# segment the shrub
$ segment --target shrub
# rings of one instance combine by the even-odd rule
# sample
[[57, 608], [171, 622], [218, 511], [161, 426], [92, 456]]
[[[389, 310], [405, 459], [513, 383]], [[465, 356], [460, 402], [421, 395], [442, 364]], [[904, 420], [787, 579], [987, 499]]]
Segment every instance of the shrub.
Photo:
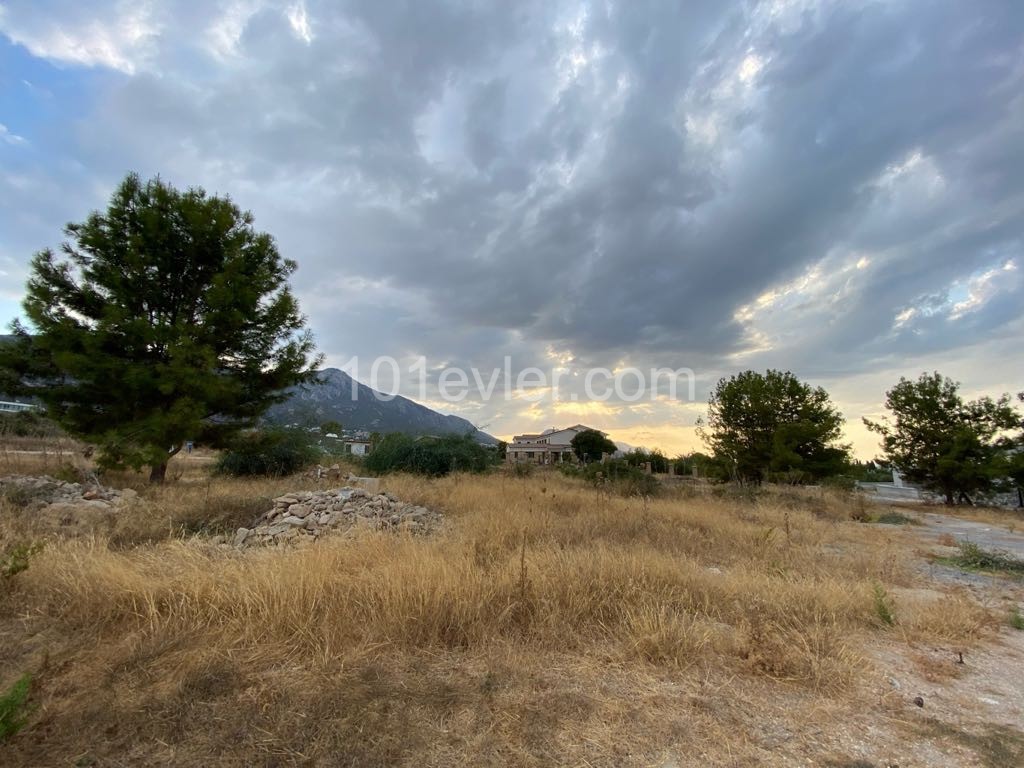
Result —
[[454, 471], [483, 472], [493, 463], [493, 452], [469, 436], [452, 435], [440, 437], [414, 437], [394, 432], [384, 437], [364, 461], [367, 471], [378, 474], [402, 471], [436, 477], [446, 475]]
[[1012, 628], [1020, 631], [1024, 631], [1024, 615], [1022, 615], [1019, 609], [1015, 607], [1010, 613], [1009, 624]]
[[30, 675], [25, 674], [15, 682], [9, 690], [0, 696], [0, 744], [14, 735], [24, 726], [27, 719], [27, 702], [31, 681]]
[[644, 496], [655, 495], [661, 486], [655, 478], [623, 459], [614, 459], [603, 462], [585, 465], [581, 471], [582, 476], [591, 483], [598, 486], [609, 486], [618, 493], [627, 496]]
[[967, 570], [977, 570], [1024, 574], [1024, 561], [1015, 558], [1006, 552], [985, 550], [975, 543], [968, 541], [959, 542], [960, 553], [952, 559], [955, 564]]
[[894, 606], [891, 599], [885, 589], [881, 584], [876, 583], [873, 587], [873, 599], [875, 611], [882, 624], [886, 626], [893, 626], [895, 623], [895, 615]]
[[43, 549], [43, 543], [35, 543], [31, 544], [21, 544], [16, 546], [7, 554], [0, 557], [0, 578], [8, 579], [27, 569], [29, 565], [29, 561], [31, 557]]
[[236, 476], [282, 476], [292, 474], [316, 462], [320, 457], [320, 452], [311, 442], [305, 433], [295, 430], [263, 430], [240, 435], [220, 457], [216, 467], [218, 473]]
[[512, 464], [511, 472], [515, 477], [524, 478], [528, 477], [533, 473], [534, 465], [529, 463], [521, 462], [517, 462]]

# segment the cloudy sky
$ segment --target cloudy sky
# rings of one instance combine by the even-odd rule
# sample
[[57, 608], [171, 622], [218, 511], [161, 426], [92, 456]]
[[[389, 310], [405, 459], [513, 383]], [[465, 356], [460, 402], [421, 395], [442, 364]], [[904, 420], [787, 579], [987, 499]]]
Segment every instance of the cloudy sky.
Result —
[[[688, 367], [696, 373], [698, 400], [720, 376], [748, 368], [782, 367], [829, 389], [851, 423], [849, 434], [861, 455], [873, 455], [875, 441], [857, 425], [861, 416], [880, 413], [884, 390], [901, 376], [937, 369], [962, 381], [969, 393], [1016, 391], [1024, 385], [1024, 5], [1015, 0], [858, 0], [511, 2], [396, 0], [212, 0], [208, 2], [4, 0], [0, 13], [0, 323], [17, 316], [28, 261], [35, 250], [60, 243], [62, 225], [100, 206], [128, 170], [234, 197], [300, 266], [293, 283], [329, 364], [360, 358], [360, 379], [376, 355], [391, 355], [405, 366], [426, 357], [428, 405], [466, 416], [498, 436], [583, 420], [628, 443], [677, 451], [696, 446], [693, 425], [703, 405], [647, 396], [636, 402], [469, 397], [458, 403], [440, 403], [434, 377], [445, 366], [477, 367], [486, 378], [511, 355], [513, 368], [557, 368], [577, 384], [592, 367]], [[401, 387], [417, 396], [415, 377]]]

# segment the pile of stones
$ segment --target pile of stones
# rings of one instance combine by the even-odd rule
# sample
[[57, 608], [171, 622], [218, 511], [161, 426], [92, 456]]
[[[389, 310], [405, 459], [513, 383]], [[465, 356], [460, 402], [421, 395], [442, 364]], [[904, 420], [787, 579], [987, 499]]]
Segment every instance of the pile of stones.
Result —
[[294, 492], [275, 499], [273, 508], [261, 516], [253, 528], [239, 528], [233, 540], [236, 547], [262, 546], [270, 544], [310, 542], [324, 535], [359, 528], [400, 531], [416, 534], [430, 533], [442, 523], [441, 514], [424, 507], [406, 503], [387, 493], [374, 493], [363, 488], [345, 487], [331, 490]]
[[131, 489], [117, 489], [105, 487], [97, 483], [80, 483], [64, 481], [47, 476], [9, 475], [0, 478], [0, 496], [31, 511], [42, 510], [53, 512], [59, 507], [69, 512], [92, 510], [108, 511], [120, 508], [134, 501], [138, 495]]

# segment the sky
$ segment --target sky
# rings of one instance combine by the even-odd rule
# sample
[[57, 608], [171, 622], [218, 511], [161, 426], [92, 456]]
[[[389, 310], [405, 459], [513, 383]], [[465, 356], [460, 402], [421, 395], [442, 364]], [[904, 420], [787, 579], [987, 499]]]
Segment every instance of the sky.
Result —
[[[747, 369], [782, 368], [828, 390], [848, 421], [847, 437], [862, 458], [878, 453], [860, 418], [882, 414], [885, 390], [900, 379], [936, 369], [959, 380], [969, 396], [1024, 389], [1024, 5], [1014, 0], [854, 0], [511, 2], [400, 0], [211, 0], [204, 3], [148, 0], [5, 0], [0, 12], [0, 324], [17, 317], [31, 255], [62, 242], [62, 227], [101, 207], [128, 171], [233, 198], [299, 267], [292, 284], [329, 366], [359, 363], [359, 379], [379, 355], [415, 372], [390, 386], [501, 436], [582, 422], [607, 431], [618, 441], [677, 453], [700, 447], [694, 426], [717, 379]], [[513, 376], [531, 366], [563, 375], [558, 398], [543, 388], [447, 403], [436, 386], [443, 368], [479, 369], [485, 383], [508, 356]], [[652, 387], [642, 396], [581, 397], [586, 372], [689, 368], [694, 374], [696, 401]]]

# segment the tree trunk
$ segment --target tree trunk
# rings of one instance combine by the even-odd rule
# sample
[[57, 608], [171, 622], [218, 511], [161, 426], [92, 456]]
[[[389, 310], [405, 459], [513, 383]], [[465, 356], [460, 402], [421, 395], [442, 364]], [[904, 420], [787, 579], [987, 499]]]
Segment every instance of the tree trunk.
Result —
[[951, 490], [947, 490], [945, 493], [945, 504], [948, 506], [954, 506], [955, 504], [954, 492]]
[[167, 462], [165, 461], [159, 464], [155, 464], [151, 467], [151, 471], [149, 481], [152, 484], [161, 484], [165, 481], [167, 466]]

